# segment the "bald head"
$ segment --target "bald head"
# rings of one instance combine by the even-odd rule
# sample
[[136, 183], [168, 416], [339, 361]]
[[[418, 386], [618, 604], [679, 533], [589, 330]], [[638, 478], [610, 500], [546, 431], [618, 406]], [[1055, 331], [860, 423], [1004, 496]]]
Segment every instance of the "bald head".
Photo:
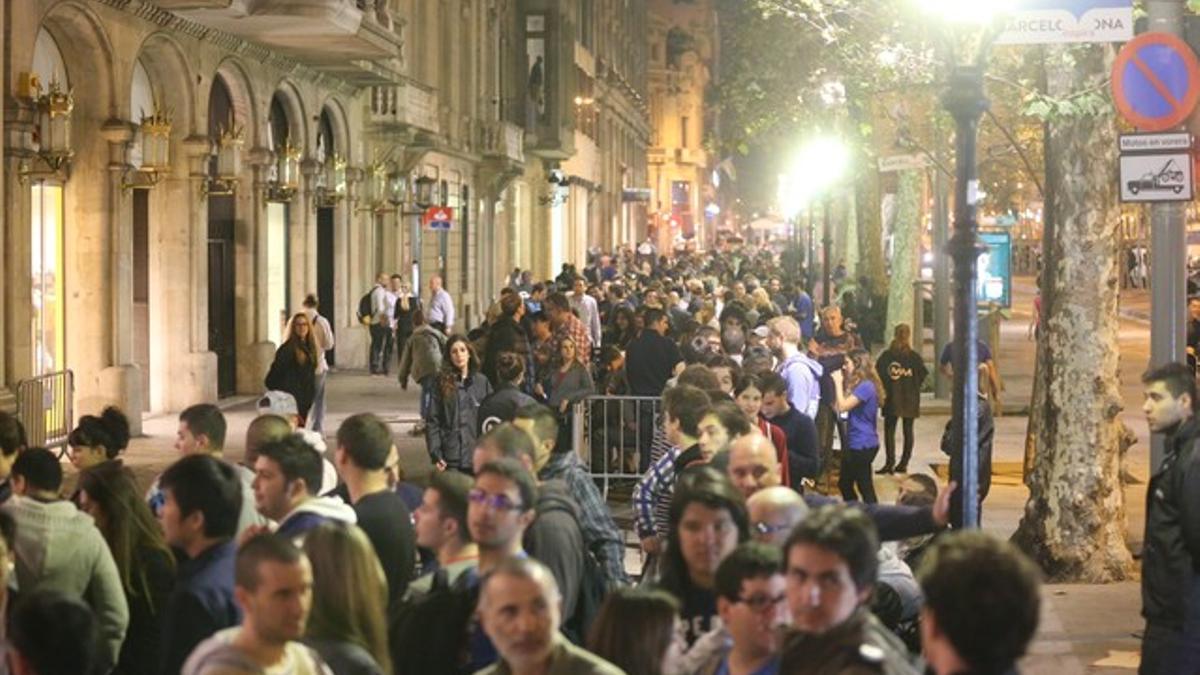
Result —
[[782, 546], [790, 533], [808, 514], [809, 508], [801, 495], [788, 487], [776, 486], [760, 490], [748, 498], [747, 505], [752, 525], [753, 537], [762, 542]]
[[292, 426], [288, 420], [281, 416], [273, 414], [263, 414], [254, 419], [247, 428], [243, 464], [252, 468], [258, 456], [258, 449], [267, 444], [283, 440], [289, 437], [293, 432]]
[[772, 442], [755, 428], [752, 432], [736, 439], [730, 448], [728, 471], [731, 480], [744, 497], [748, 499], [759, 490], [780, 485], [781, 472], [776, 449]]

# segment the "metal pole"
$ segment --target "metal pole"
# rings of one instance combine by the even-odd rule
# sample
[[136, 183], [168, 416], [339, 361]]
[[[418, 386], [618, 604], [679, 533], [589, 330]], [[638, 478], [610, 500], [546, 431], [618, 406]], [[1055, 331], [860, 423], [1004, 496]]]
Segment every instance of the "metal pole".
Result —
[[[934, 363], [938, 362], [940, 351], [950, 341], [950, 262], [946, 254], [949, 235], [949, 184], [945, 175], [941, 170], [934, 170], [934, 250], [933, 263], [934, 285], [933, 318], [934, 348]], [[941, 401], [949, 398], [951, 382], [945, 377], [940, 368], [934, 367], [934, 396]]]
[[[1186, 343], [1186, 229], [1184, 203], [1155, 203], [1150, 206], [1151, 246], [1151, 367], [1171, 362], [1184, 362]], [[1183, 26], [1184, 0], [1148, 0], [1145, 4], [1148, 16], [1148, 31], [1182, 35]], [[1161, 465], [1164, 457], [1164, 437], [1160, 434], [1153, 434], [1151, 446], [1151, 474]]]
[[808, 236], [807, 247], [808, 251], [807, 258], [807, 286], [806, 291], [811, 295], [815, 293], [816, 265], [815, 221], [815, 202], [810, 200], [808, 207]]
[[979, 122], [988, 105], [983, 90], [983, 65], [955, 66], [943, 103], [956, 122], [956, 169], [954, 234], [948, 243], [948, 251], [954, 262], [954, 333], [953, 368], [954, 373], [952, 439], [962, 454], [961, 492], [963, 509], [962, 524], [964, 528], [976, 528], [979, 522], [978, 483], [978, 371], [976, 303], [975, 288], [978, 250], [977, 217], [978, 186], [976, 160], [976, 145]]
[[823, 202], [823, 238], [822, 242], [823, 256], [823, 306], [829, 306], [831, 299], [831, 266], [830, 261], [832, 245], [831, 226], [831, 211], [830, 200], [827, 195]]

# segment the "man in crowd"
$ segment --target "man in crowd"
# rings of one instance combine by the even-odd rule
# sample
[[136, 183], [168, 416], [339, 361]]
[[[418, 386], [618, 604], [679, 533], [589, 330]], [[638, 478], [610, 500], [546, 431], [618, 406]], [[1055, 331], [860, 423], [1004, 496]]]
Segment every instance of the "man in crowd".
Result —
[[562, 600], [552, 574], [537, 561], [526, 558], [510, 557], [498, 563], [484, 582], [481, 590], [479, 608], [481, 626], [499, 652], [499, 662], [482, 671], [479, 675], [498, 675], [510, 673], [543, 673], [547, 675], [569, 675], [575, 673], [588, 673], [592, 675], [621, 675], [622, 671], [606, 661], [570, 643], [560, 632], [562, 614], [559, 608]]
[[[223, 413], [213, 404], [203, 403], [190, 406], [182, 411], [179, 416], [175, 449], [183, 456], [202, 454], [211, 456], [222, 462], [227, 426]], [[241, 470], [238, 474], [240, 480], [242, 496], [238, 524], [239, 533], [253, 525], [260, 525], [264, 523], [254, 509], [252, 482], [253, 473]], [[164, 500], [159, 478], [155, 480], [147, 496], [148, 503], [152, 512], [156, 517], [161, 515], [161, 510]]]
[[242, 498], [240, 482], [233, 467], [210, 456], [201, 454], [187, 456], [173, 464], [162, 476], [161, 485], [165, 498], [160, 519], [166, 543], [186, 555], [179, 565], [176, 583], [162, 615], [163, 663], [158, 672], [165, 674], [178, 673], [194, 647], [217, 631], [237, 624], [242, 616], [233, 596], [236, 544], [234, 540]]
[[483, 371], [492, 383], [493, 388], [498, 388], [504, 381], [497, 373], [499, 360], [502, 354], [513, 353], [523, 362], [529, 357], [529, 344], [521, 323], [525, 313], [525, 304], [515, 292], [501, 296], [499, 303], [501, 314], [488, 330], [485, 353], [483, 355]]
[[386, 465], [394, 443], [387, 426], [377, 417], [369, 412], [348, 417], [338, 429], [335, 462], [339, 474], [345, 482], [358, 525], [371, 541], [387, 578], [390, 609], [395, 609], [413, 576], [416, 557], [415, 538], [410, 512], [400, 495], [389, 487]]
[[786, 595], [792, 618], [792, 628], [787, 637], [781, 662], [783, 672], [794, 674], [833, 672], [880, 673], [915, 675], [919, 672], [909, 661], [906, 648], [867, 608], [877, 573], [878, 538], [869, 519], [861, 510], [840, 505], [828, 505], [812, 511], [790, 534], [784, 547], [787, 580]]
[[337, 497], [317, 497], [323, 473], [322, 459], [315, 449], [296, 435], [283, 440], [267, 444], [260, 448], [255, 466], [254, 497], [257, 510], [265, 517], [278, 523], [276, 534], [297, 541], [302, 540], [307, 532], [321, 523], [332, 520], [353, 524], [357, 521], [355, 511]]
[[285, 672], [296, 675], [321, 675], [329, 671], [315, 651], [301, 643], [312, 602], [312, 568], [304, 553], [285, 538], [271, 534], [259, 534], [242, 545], [236, 556], [235, 597], [243, 615], [241, 625], [220, 631], [197, 646], [186, 662], [182, 671], [183, 675], [225, 675], [229, 673], [262, 673]]
[[427, 319], [429, 323], [448, 336], [452, 332], [455, 321], [455, 309], [453, 301], [449, 293], [445, 290], [442, 277], [434, 274], [430, 279], [430, 285], [431, 297]]
[[614, 521], [610, 510], [594, 481], [584, 468], [577, 453], [569, 447], [557, 447], [558, 425], [556, 415], [547, 407], [535, 403], [518, 409], [512, 424], [530, 434], [535, 444], [535, 457], [540, 459], [538, 477], [544, 481], [561, 480], [567, 485], [569, 493], [579, 505], [579, 523], [585, 547], [594, 554], [605, 572], [607, 586], [611, 589], [629, 582], [624, 566], [624, 548], [622, 536]]
[[520, 408], [532, 404], [536, 404], [536, 400], [521, 390], [525, 375], [525, 358], [513, 352], [500, 353], [495, 368], [496, 383], [493, 392], [482, 400], [478, 412], [479, 428], [476, 432], [480, 435], [503, 423], [512, 421]]
[[707, 462], [698, 444], [699, 424], [709, 410], [709, 398], [702, 390], [686, 385], [679, 385], [666, 391], [663, 396], [663, 426], [671, 448], [639, 481], [634, 490], [633, 501], [637, 530], [644, 552], [655, 555], [661, 552], [661, 543], [667, 539], [669, 506], [677, 475], [692, 464]]
[[121, 578], [107, 543], [89, 516], [70, 502], [59, 497], [63, 476], [61, 464], [54, 454], [43, 448], [30, 448], [20, 454], [12, 465], [12, 478], [15, 497], [2, 507], [15, 519], [17, 533], [13, 553], [15, 558], [17, 582], [22, 593], [40, 589], [50, 589], [84, 599], [95, 613], [105, 648], [101, 661], [108, 669], [116, 664], [129, 622], [130, 614]]
[[[535, 517], [525, 532], [523, 546], [524, 550], [547, 566], [555, 576], [563, 596], [563, 617], [572, 618], [584, 579], [584, 542], [579, 514], [579, 508], [566, 483], [558, 479], [537, 483], [537, 495], [534, 503]], [[474, 457], [474, 466], [476, 471], [488, 463], [501, 459], [509, 459], [519, 462], [530, 475], [536, 477], [548, 459], [548, 453], [540, 455], [531, 435], [511, 424], [503, 424], [490, 431], [477, 442]]]
[[62, 673], [86, 673], [104, 661], [97, 621], [89, 607], [79, 600], [59, 591], [48, 589], [39, 589], [22, 595], [7, 623], [7, 662], [13, 675], [56, 675]]
[[26, 447], [27, 443], [25, 431], [19, 419], [15, 416], [5, 412], [0, 412], [0, 504], [7, 502], [12, 495], [11, 474], [11, 468], [17, 457]]
[[573, 291], [570, 301], [571, 307], [578, 315], [581, 322], [587, 329], [592, 345], [599, 346], [601, 342], [601, 320], [597, 300], [587, 293], [587, 287], [584, 278], [577, 277], [573, 284]]
[[[640, 397], [661, 397], [669, 379], [679, 374], [685, 365], [678, 345], [666, 336], [669, 328], [666, 316], [662, 310], [650, 308], [642, 311], [644, 329], [627, 345], [625, 369], [630, 395]], [[653, 402], [639, 400], [636, 404], [636, 417], [639, 428], [639, 472], [644, 473], [649, 470], [651, 462], [650, 446], [654, 435], [656, 408]]]
[[827, 491], [832, 491], [832, 486], [828, 483], [834, 464], [833, 444], [835, 428], [839, 436], [843, 450], [848, 447], [847, 427], [834, 408], [835, 403], [834, 384], [831, 374], [842, 369], [848, 353], [862, 346], [858, 336], [845, 330], [842, 309], [834, 304], [821, 309], [821, 329], [809, 343], [810, 351], [824, 369], [820, 381], [820, 400], [814, 421], [817, 427], [821, 454], [821, 475], [817, 482], [825, 487]]
[[1143, 410], [1151, 432], [1165, 434], [1163, 465], [1154, 468], [1148, 487], [1142, 581], [1142, 615], [1147, 619], [1142, 645], [1141, 674], [1152, 675], [1184, 672], [1200, 662], [1200, 571], [1200, 455], [1194, 450], [1200, 426], [1195, 414], [1197, 385], [1190, 369], [1182, 363], [1169, 363], [1143, 374], [1144, 394]]
[[453, 585], [463, 573], [478, 568], [478, 550], [471, 537], [467, 522], [468, 499], [473, 483], [469, 476], [456, 472], [435, 472], [430, 478], [429, 486], [424, 492], [422, 502], [415, 512], [415, 529], [417, 545], [434, 553], [436, 557], [436, 569], [416, 579], [410, 584], [407, 592], [409, 598], [415, 598], [429, 592], [433, 584], [433, 575], [439, 571], [443, 573], [448, 586]]
[[786, 381], [788, 399], [793, 407], [811, 419], [815, 418], [821, 397], [819, 383], [823, 370], [821, 364], [805, 354], [800, 348], [802, 337], [801, 330], [795, 319], [789, 316], [782, 316], [771, 319], [768, 323], [767, 345], [780, 361], [775, 371]]
[[561, 360], [561, 344], [569, 338], [576, 346], [575, 358], [585, 367], [590, 366], [592, 342], [588, 329], [572, 312], [568, 298], [565, 294], [557, 292], [550, 295], [545, 302], [545, 310], [550, 319], [553, 330], [553, 353], [551, 359], [552, 367], [556, 368], [562, 365]]
[[369, 318], [370, 344], [370, 374], [384, 374], [388, 365], [384, 359], [391, 339], [390, 322], [390, 315], [387, 298], [389, 291], [389, 276], [381, 271], [377, 276], [375, 285], [370, 292], [370, 303], [371, 313]]
[[761, 415], [769, 422], [779, 427], [784, 433], [787, 442], [789, 465], [789, 475], [793, 488], [800, 489], [804, 478], [816, 480], [821, 468], [816, 426], [810, 416], [790, 404], [788, 396], [789, 386], [779, 374], [767, 373], [761, 379], [762, 400]]
[[980, 531], [964, 531], [948, 535], [933, 544], [919, 573], [924, 600], [920, 624], [923, 655], [935, 675], [954, 675], [958, 673], [1016, 673], [1017, 662], [1023, 655], [1036, 632], [1039, 620], [1039, 569], [1012, 545]]
[[788, 622], [785, 588], [781, 551], [777, 546], [758, 543], [746, 543], [739, 546], [723, 560], [717, 568], [714, 585], [717, 598], [717, 609], [722, 626], [700, 638], [691, 651], [712, 652], [711, 646], [718, 647], [699, 672], [712, 673], [745, 673], [753, 675], [777, 675], [780, 671], [781, 627]]

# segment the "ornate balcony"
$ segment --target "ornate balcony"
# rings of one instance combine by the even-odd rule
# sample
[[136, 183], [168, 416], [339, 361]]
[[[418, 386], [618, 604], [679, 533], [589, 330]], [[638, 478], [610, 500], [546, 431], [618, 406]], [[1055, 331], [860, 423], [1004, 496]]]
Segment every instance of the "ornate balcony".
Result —
[[370, 121], [387, 131], [417, 134], [436, 135], [440, 134], [438, 99], [435, 91], [411, 81], [406, 81], [399, 84], [375, 86], [371, 90]]
[[524, 147], [524, 129], [514, 124], [503, 121], [482, 121], [480, 125], [480, 139], [478, 145], [480, 152], [487, 158], [495, 158], [513, 161], [519, 163], [523, 163], [525, 158]]
[[400, 52], [400, 36], [386, 8], [386, 0], [157, 0], [159, 6], [185, 18], [266, 46], [316, 66], [342, 70], [356, 61], [369, 61], [397, 58]]

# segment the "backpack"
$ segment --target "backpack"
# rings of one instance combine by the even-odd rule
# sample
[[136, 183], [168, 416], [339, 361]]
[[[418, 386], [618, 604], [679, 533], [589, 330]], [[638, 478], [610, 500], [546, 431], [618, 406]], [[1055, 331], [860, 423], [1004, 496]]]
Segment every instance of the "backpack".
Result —
[[459, 675], [467, 663], [468, 627], [476, 608], [479, 592], [479, 577], [475, 570], [464, 572], [451, 585], [443, 568], [434, 573], [430, 592], [420, 597], [402, 603], [390, 618], [389, 635], [395, 675]]
[[372, 295], [374, 290], [374, 286], [369, 291], [360, 298], [357, 311], [357, 317], [360, 323], [366, 324], [370, 325], [373, 321]]
[[[569, 617], [563, 617], [562, 631], [575, 644], [583, 646], [589, 630], [610, 590], [605, 570], [592, 550], [585, 545], [583, 549], [583, 559], [582, 576], [574, 613]], [[549, 507], [540, 512], [542, 514], [560, 511], [570, 513], [581, 533], [583, 529], [575, 512], [557, 502], [551, 502]]]

